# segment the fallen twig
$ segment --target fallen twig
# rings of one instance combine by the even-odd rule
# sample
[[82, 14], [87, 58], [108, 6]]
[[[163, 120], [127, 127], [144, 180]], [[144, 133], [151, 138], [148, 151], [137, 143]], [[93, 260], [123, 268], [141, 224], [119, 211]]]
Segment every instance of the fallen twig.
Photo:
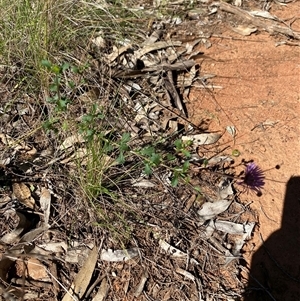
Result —
[[293, 31], [291, 28], [278, 25], [276, 21], [270, 20], [263, 20], [259, 18], [254, 17], [247, 12], [239, 8], [224, 2], [221, 2], [217, 5], [219, 6], [221, 10], [238, 15], [244, 19], [248, 20], [252, 24], [259, 27], [263, 28], [267, 31], [272, 34], [276, 33], [280, 33], [293, 38], [296, 39], [300, 40], [300, 33], [298, 32]]

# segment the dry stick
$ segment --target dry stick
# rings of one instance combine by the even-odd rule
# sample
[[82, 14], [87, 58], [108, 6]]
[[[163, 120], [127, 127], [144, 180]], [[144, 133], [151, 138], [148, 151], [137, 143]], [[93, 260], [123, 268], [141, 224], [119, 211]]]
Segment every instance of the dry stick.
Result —
[[188, 69], [194, 66], [196, 62], [192, 59], [188, 60], [187, 60], [180, 62], [178, 62], [173, 64], [167, 63], [163, 63], [153, 66], [146, 67], [141, 70], [137, 70], [131, 69], [119, 72], [113, 74], [113, 77], [118, 78], [134, 78], [138, 77], [147, 76], [152, 72], [155, 74], [161, 73], [159, 72], [164, 71], [183, 71]]
[[166, 72], [166, 78], [164, 78], [164, 83], [165, 87], [170, 94], [170, 95], [173, 99], [175, 105], [178, 110], [186, 117], [187, 117], [184, 110], [180, 97], [175, 87], [173, 79], [173, 74], [170, 70]]
[[267, 31], [272, 34], [275, 33], [280, 33], [293, 38], [296, 39], [300, 40], [300, 33], [294, 31], [290, 28], [281, 26], [277, 24], [278, 23], [270, 20], [263, 20], [259, 18], [255, 17], [254, 17], [247, 12], [237, 7], [231, 5], [224, 2], [221, 2], [218, 4], [221, 9], [222, 10], [231, 13], [235, 14], [249, 21], [256, 26], [264, 28]]

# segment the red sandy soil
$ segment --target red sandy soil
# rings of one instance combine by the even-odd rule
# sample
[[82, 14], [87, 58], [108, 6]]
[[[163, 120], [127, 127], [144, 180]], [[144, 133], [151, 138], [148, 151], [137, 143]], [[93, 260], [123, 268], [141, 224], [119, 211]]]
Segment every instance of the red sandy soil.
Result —
[[[296, 46], [275, 46], [276, 42], [286, 40], [283, 36], [272, 36], [268, 33], [261, 31], [246, 37], [236, 34], [226, 26], [222, 34], [222, 38], [212, 38], [212, 48], [202, 49], [206, 57], [198, 62], [201, 66], [201, 74], [213, 74], [217, 76], [210, 81], [216, 86], [223, 86], [214, 90], [214, 99], [210, 91], [203, 89], [195, 88], [190, 95], [190, 102], [186, 105], [194, 123], [198, 123], [204, 118], [208, 118], [210, 122], [209, 129], [224, 131], [226, 126], [235, 126], [237, 134], [234, 144], [232, 137], [226, 132], [222, 138], [224, 143], [230, 142], [229, 154], [233, 149], [238, 149], [241, 153], [240, 157], [248, 160], [253, 159], [264, 171], [278, 164], [282, 167], [278, 170], [273, 169], [266, 172], [267, 179], [262, 197], [250, 194], [243, 195], [245, 203], [252, 201], [251, 208], [256, 212], [259, 222], [253, 237], [245, 248], [245, 255], [248, 265], [251, 269], [250, 273], [259, 279], [260, 283], [269, 289], [274, 299], [278, 301], [300, 300], [300, 257], [300, 178], [291, 181], [295, 191], [286, 193], [287, 183], [292, 176], [300, 177], [300, 48]], [[291, 18], [300, 13], [300, 3], [296, 2], [286, 6], [278, 6], [270, 12], [283, 19]], [[245, 300], [268, 300], [263, 294], [258, 293], [251, 298], [246, 296]], [[300, 20], [293, 23], [293, 29], [300, 31]], [[264, 240], [267, 248], [262, 247]]]

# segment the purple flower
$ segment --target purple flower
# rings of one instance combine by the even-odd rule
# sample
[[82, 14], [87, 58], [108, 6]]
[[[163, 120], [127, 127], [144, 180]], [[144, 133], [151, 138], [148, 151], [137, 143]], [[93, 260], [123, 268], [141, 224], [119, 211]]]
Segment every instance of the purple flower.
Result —
[[264, 180], [265, 178], [264, 173], [261, 168], [256, 165], [256, 164], [252, 162], [246, 165], [245, 175], [242, 179], [243, 181], [237, 183], [245, 186], [249, 189], [253, 190], [259, 194], [261, 195], [261, 189], [264, 185], [265, 184]]

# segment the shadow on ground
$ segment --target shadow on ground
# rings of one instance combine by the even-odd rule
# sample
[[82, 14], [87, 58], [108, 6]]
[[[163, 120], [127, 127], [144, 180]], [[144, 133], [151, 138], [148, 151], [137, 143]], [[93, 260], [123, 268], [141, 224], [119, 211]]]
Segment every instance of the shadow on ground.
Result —
[[284, 208], [281, 226], [279, 230], [275, 232], [267, 239], [253, 256], [251, 265], [249, 285], [245, 295], [245, 301], [267, 301], [271, 300], [282, 301], [291, 301], [300, 300], [300, 177], [291, 177], [287, 184], [284, 203]]

